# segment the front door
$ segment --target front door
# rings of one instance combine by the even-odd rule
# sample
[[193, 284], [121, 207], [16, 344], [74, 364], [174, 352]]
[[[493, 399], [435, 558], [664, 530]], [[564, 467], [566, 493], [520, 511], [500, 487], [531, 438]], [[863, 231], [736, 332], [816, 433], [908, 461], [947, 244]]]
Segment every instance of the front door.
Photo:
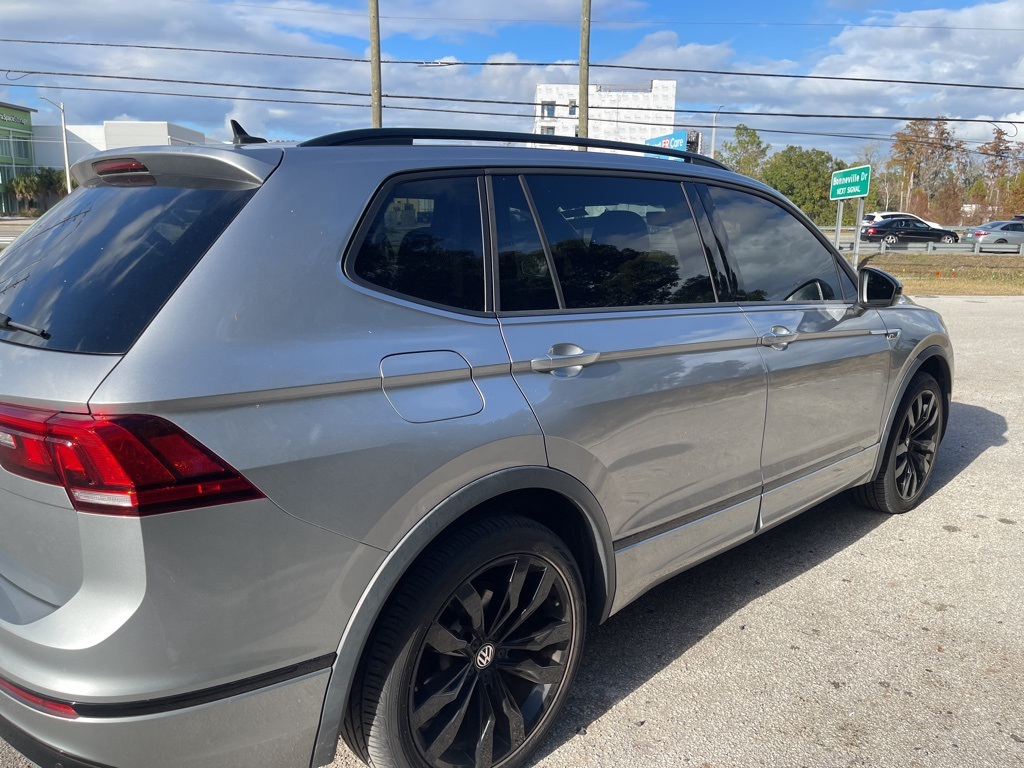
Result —
[[851, 281], [841, 279], [835, 253], [790, 210], [767, 198], [731, 188], [710, 186], [701, 188], [701, 198], [711, 215], [723, 247], [738, 273], [740, 303], [759, 341], [762, 358], [768, 373], [768, 401], [762, 457], [764, 488], [760, 524], [771, 525], [829, 496], [857, 480], [874, 464], [888, 382], [891, 351], [886, 329], [877, 311], [855, 307]]

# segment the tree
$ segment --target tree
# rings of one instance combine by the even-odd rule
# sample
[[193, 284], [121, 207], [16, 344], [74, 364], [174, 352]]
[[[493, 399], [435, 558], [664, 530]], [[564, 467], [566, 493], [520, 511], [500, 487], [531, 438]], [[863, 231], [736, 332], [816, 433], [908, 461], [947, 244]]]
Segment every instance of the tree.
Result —
[[978, 150], [984, 154], [983, 164], [989, 192], [989, 216], [1006, 217], [1017, 213], [1015, 196], [1008, 196], [1008, 190], [1024, 167], [1020, 151], [1007, 140], [1007, 133], [998, 126], [994, 126], [992, 141], [981, 145]]
[[17, 200], [20, 206], [23, 204], [28, 203], [39, 198], [41, 193], [41, 184], [38, 174], [31, 172], [22, 172], [15, 176], [11, 181], [9, 185]]
[[844, 167], [844, 163], [825, 151], [814, 149], [808, 150], [792, 145], [771, 156], [763, 166], [763, 178], [766, 183], [784, 194], [798, 206], [817, 224], [829, 224], [835, 221], [835, 203], [829, 199], [831, 173]]
[[63, 197], [66, 193], [66, 181], [64, 172], [52, 167], [40, 167], [37, 173], [40, 183], [40, 195], [43, 202], [44, 209], [48, 208], [48, 204], [50, 196]]
[[760, 139], [756, 131], [742, 124], [738, 124], [735, 129], [735, 142], [723, 142], [719, 155], [720, 160], [737, 172], [759, 180], [763, 180], [762, 169], [766, 158], [770, 149], [770, 145]]
[[[958, 144], [945, 118], [910, 120], [904, 130], [894, 132], [890, 168], [902, 177], [901, 208], [917, 213], [926, 214], [929, 201], [954, 180], [953, 160], [958, 148]], [[914, 194], [919, 188], [924, 194], [924, 210], [914, 211], [915, 204], [920, 207], [922, 197]]]

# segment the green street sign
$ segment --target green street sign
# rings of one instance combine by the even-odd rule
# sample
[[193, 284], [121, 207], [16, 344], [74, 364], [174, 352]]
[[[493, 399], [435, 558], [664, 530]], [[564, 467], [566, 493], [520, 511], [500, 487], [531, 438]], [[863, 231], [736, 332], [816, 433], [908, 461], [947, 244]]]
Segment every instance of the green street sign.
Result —
[[866, 165], [833, 172], [831, 177], [830, 200], [842, 200], [867, 196], [870, 185], [871, 170], [870, 166]]

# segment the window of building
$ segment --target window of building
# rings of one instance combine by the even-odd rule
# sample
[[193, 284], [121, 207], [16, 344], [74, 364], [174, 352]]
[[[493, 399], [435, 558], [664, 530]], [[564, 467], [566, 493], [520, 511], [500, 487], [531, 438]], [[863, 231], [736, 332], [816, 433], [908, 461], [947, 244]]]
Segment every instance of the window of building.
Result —
[[355, 275], [372, 284], [418, 299], [460, 309], [480, 311], [484, 309], [483, 252], [481, 216], [477, 180], [471, 177], [448, 177], [400, 183], [391, 189], [379, 209], [358, 251], [353, 269]]
[[541, 128], [541, 135], [546, 135], [551, 136], [555, 135], [555, 128], [551, 126], [545, 126]]
[[18, 159], [28, 160], [31, 159], [31, 143], [26, 139], [15, 138], [13, 142], [14, 144], [14, 157]]
[[570, 117], [577, 115], [577, 100], [569, 100], [569, 106], [568, 113]]
[[555, 102], [541, 102], [541, 117], [554, 118], [555, 116]]

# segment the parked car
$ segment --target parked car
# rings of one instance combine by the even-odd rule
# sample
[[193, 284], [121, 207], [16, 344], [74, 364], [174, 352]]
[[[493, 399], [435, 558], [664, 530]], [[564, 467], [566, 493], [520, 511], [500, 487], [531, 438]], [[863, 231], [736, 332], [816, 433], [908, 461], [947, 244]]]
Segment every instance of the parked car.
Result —
[[[81, 160], [72, 169], [79, 186], [0, 256], [0, 737], [44, 767], [303, 766], [330, 764], [341, 736], [360, 758], [389, 767], [523, 766], [559, 715], [582, 655], [586, 623], [603, 621], [664, 580], [849, 488], [863, 504], [886, 513], [906, 513], [922, 500], [948, 420], [954, 353], [940, 316], [904, 297], [898, 280], [870, 266], [855, 273], [806, 217], [777, 192], [700, 155], [661, 149], [666, 158], [569, 150], [579, 146], [636, 151], [635, 145], [560, 137], [429, 129], [379, 129], [334, 134], [297, 144], [266, 144], [237, 130], [235, 148], [179, 146], [112, 150]], [[504, 145], [509, 142], [563, 145], [559, 151]]]
[[1024, 244], [1024, 221], [994, 221], [982, 225], [966, 228], [964, 236], [964, 242], [993, 243], [1000, 244], [1009, 243]]
[[1024, 214], [1017, 214], [1012, 217], [1012, 220], [1016, 221], [1020, 221], [1024, 220]]
[[860, 239], [866, 241], [881, 241], [891, 245], [900, 242], [931, 242], [954, 243], [958, 241], [958, 236], [954, 231], [931, 227], [917, 218], [891, 218], [876, 222], [861, 229]]
[[887, 219], [900, 218], [905, 218], [914, 219], [922, 222], [931, 227], [941, 229], [942, 225], [932, 221], [926, 220], [914, 214], [896, 211], [885, 211], [881, 212], [873, 212], [865, 214], [861, 224], [867, 226]]

